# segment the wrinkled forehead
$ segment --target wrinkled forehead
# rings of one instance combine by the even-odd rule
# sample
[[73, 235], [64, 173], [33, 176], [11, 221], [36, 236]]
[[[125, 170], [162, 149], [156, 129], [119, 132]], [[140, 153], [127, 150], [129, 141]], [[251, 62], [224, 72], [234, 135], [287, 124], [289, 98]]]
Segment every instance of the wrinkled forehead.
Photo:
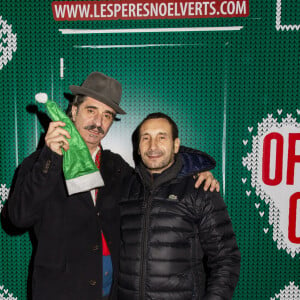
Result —
[[116, 112], [113, 108], [108, 105], [93, 98], [89, 97], [85, 97], [85, 99], [81, 106], [85, 108], [93, 108], [103, 112], [110, 112], [115, 115], [116, 113]]

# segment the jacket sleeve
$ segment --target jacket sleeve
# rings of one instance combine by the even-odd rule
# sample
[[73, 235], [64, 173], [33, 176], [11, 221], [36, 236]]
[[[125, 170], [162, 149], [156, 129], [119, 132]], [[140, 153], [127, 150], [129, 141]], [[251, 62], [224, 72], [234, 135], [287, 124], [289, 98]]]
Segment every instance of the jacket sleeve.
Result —
[[201, 192], [201, 201], [197, 200], [198, 203], [202, 203], [201, 208], [199, 208], [199, 236], [205, 258], [207, 271], [207, 283], [205, 297], [202, 299], [207, 300], [232, 299], [233, 293], [238, 281], [240, 269], [240, 262], [241, 258], [231, 221], [225, 204], [219, 193], [215, 192], [209, 192], [199, 191], [198, 196]]
[[42, 150], [34, 153], [23, 161], [16, 175], [15, 183], [12, 187], [12, 190], [8, 199], [8, 212], [11, 222], [17, 227], [29, 227], [35, 224], [40, 218], [45, 204], [51, 196], [53, 197], [58, 180], [61, 179], [62, 167], [62, 156], [59, 155], [50, 150], [47, 146], [44, 146]]

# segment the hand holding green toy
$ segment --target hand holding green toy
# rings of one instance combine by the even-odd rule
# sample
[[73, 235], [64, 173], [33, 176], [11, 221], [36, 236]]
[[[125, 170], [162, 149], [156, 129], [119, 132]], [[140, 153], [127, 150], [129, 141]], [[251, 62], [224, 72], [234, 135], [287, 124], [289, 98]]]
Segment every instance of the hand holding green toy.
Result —
[[66, 152], [62, 147], [63, 159], [63, 170], [69, 195], [90, 190], [104, 185], [104, 183], [100, 173], [96, 166], [84, 141], [71, 120], [58, 106], [54, 101], [48, 99], [47, 93], [38, 93], [35, 98], [39, 102], [45, 104], [50, 118], [54, 121], [62, 121], [66, 125], [62, 128], [68, 132], [71, 138], [68, 139], [69, 147]]

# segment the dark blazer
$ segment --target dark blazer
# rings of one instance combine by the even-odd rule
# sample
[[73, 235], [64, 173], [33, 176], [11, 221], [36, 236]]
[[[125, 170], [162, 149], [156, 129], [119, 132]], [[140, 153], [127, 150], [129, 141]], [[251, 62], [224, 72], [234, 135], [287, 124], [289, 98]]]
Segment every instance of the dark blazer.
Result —
[[8, 200], [8, 211], [11, 222], [18, 227], [33, 227], [37, 242], [35, 252], [32, 286], [33, 300], [73, 300], [102, 299], [102, 254], [101, 231], [103, 231], [111, 252], [114, 274], [114, 281], [110, 299], [116, 299], [116, 280], [118, 273], [120, 230], [118, 201], [120, 197], [122, 183], [126, 177], [131, 175], [133, 170], [120, 156], [107, 150], [102, 151], [100, 172], [106, 185], [99, 189], [96, 208], [93, 203], [90, 192], [85, 192], [68, 196], [62, 170], [62, 157], [51, 151], [48, 147], [44, 147], [25, 159], [20, 168], [15, 184]]

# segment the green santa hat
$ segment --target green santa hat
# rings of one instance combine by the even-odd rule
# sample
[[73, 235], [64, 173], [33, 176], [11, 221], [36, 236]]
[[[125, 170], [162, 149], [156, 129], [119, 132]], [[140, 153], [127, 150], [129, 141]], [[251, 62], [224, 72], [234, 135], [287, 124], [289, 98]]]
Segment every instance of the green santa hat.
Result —
[[85, 142], [70, 119], [58, 106], [54, 101], [48, 99], [47, 93], [38, 93], [35, 98], [38, 102], [45, 103], [50, 118], [54, 121], [61, 121], [66, 124], [63, 128], [68, 131], [71, 137], [69, 140], [69, 148], [67, 152], [62, 149], [63, 155], [63, 171], [66, 182], [67, 189], [69, 195], [94, 189], [104, 185], [104, 182], [98, 169], [93, 160]]

